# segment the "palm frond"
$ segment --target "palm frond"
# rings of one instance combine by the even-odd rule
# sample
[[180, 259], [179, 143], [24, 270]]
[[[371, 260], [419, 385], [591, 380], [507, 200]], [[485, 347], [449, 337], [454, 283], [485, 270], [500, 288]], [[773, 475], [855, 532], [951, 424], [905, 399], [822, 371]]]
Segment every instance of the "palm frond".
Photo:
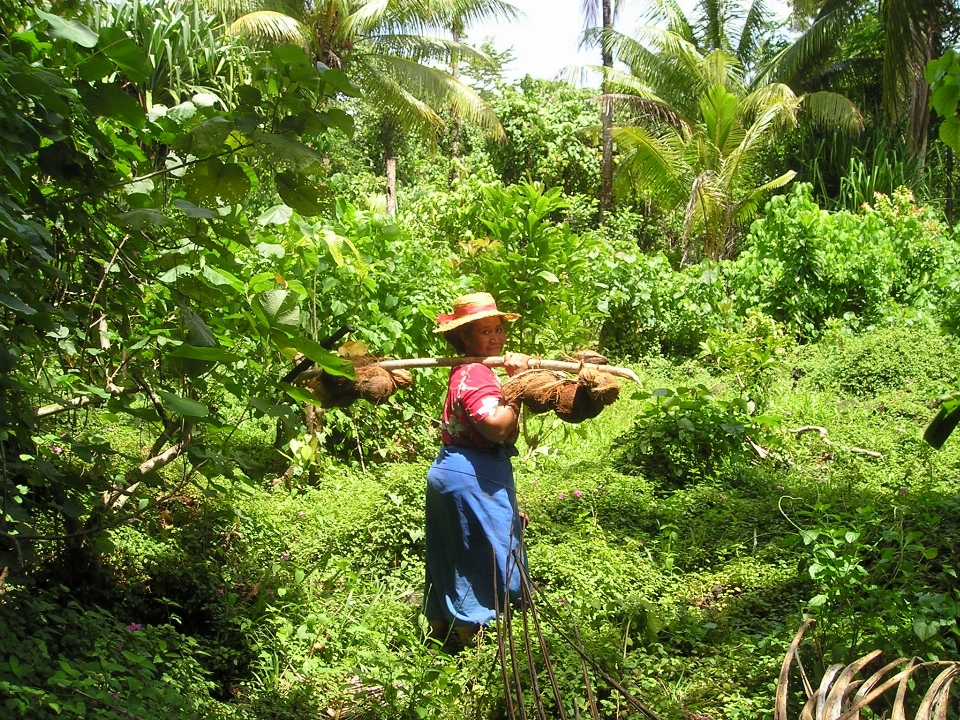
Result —
[[839, 0], [827, 3], [814, 23], [802, 35], [760, 68], [754, 81], [755, 84], [765, 84], [771, 82], [782, 82], [793, 85], [805, 74], [809, 74], [811, 67], [824, 63], [836, 48], [839, 41], [852, 18], [853, 6], [856, 0]]
[[804, 95], [801, 99], [801, 105], [805, 115], [810, 118], [813, 123], [823, 128], [838, 128], [849, 133], [858, 133], [864, 128], [864, 122], [862, 114], [855, 104], [847, 98], [836, 93], [823, 91]]
[[405, 33], [371, 35], [366, 40], [370, 48], [369, 52], [380, 55], [395, 55], [420, 62], [430, 60], [447, 61], [455, 52], [463, 59], [467, 59], [479, 65], [490, 66], [495, 62], [486, 53], [460, 42], [444, 38]]
[[666, 28], [692, 44], [696, 42], [696, 34], [692, 23], [676, 0], [655, 0], [647, 18], [648, 24], [653, 25], [665, 24]]
[[410, 113], [400, 113], [402, 127], [407, 120], [412, 120], [411, 127], [422, 130], [433, 130], [443, 125], [435, 111], [426, 112], [424, 108], [452, 107], [459, 118], [476, 123], [497, 139], [504, 137], [504, 131], [491, 107], [470, 88], [445, 71], [423, 65], [411, 60], [395, 56], [371, 56], [363, 58], [368, 66], [375, 66], [380, 73], [379, 80], [373, 81], [368, 75], [364, 90], [368, 85], [372, 88], [380, 82], [403, 90], [402, 94], [394, 90], [393, 95], [411, 104]]
[[273, 11], [256, 11], [237, 18], [227, 29], [227, 34], [246, 38], [257, 45], [290, 43], [298, 45], [309, 51], [312, 45], [312, 35], [299, 21], [288, 15]]
[[747, 225], [756, 215], [764, 198], [770, 191], [781, 188], [793, 180], [797, 173], [791, 170], [772, 180], [752, 190], [737, 202], [734, 214], [734, 222], [741, 227]]
[[757, 55], [762, 33], [769, 21], [770, 13], [765, 0], [753, 0], [745, 16], [735, 55], [743, 64], [748, 65]]
[[691, 131], [691, 127], [687, 120], [675, 111], [672, 107], [653, 97], [642, 97], [636, 94], [624, 93], [620, 94], [614, 93], [593, 97], [591, 101], [601, 103], [608, 101], [619, 107], [623, 108], [637, 116], [642, 117], [650, 121], [655, 125], [668, 125], [683, 135], [688, 135]]
[[655, 198], [667, 208], [684, 201], [687, 192], [684, 176], [685, 165], [682, 154], [677, 146], [677, 137], [669, 135], [658, 137], [641, 126], [627, 127], [614, 127], [612, 132], [614, 141], [622, 151], [621, 161], [617, 169], [617, 184], [621, 191], [628, 189], [641, 189]]
[[[915, 659], [900, 658], [886, 664], [861, 683], [856, 676], [865, 668], [875, 663], [880, 656], [880, 651], [874, 651], [847, 665], [834, 665], [829, 667], [815, 691], [810, 686], [799, 658], [799, 648], [806, 630], [815, 623], [809, 619], [801, 626], [783, 660], [776, 692], [774, 720], [789, 720], [789, 679], [791, 667], [796, 664], [804, 681], [804, 691], [807, 699], [800, 713], [800, 718], [857, 718], [862, 711], [878, 701], [893, 720], [901, 720], [907, 718], [908, 696], [909, 691], [922, 689], [924, 678], [936, 671], [917, 707], [915, 720], [938, 720], [947, 716], [953, 682], [960, 671], [960, 663], [953, 661], [919, 662]], [[895, 686], [897, 690], [893, 699], [884, 696]], [[895, 674], [891, 674], [902, 665], [906, 666]]]

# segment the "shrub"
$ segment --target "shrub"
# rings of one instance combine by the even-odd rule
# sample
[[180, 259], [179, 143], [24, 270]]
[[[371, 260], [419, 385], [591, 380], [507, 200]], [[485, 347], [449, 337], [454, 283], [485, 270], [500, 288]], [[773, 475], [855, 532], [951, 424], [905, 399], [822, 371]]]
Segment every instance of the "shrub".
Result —
[[955, 379], [960, 368], [957, 358], [957, 343], [950, 338], [922, 328], [891, 327], [878, 329], [859, 335], [833, 334], [822, 351], [823, 362], [812, 367], [809, 380], [823, 387], [837, 389], [848, 394], [866, 396], [886, 392], [909, 389], [934, 395], [943, 389], [942, 385]]
[[891, 300], [906, 306], [925, 307], [930, 305], [930, 290], [954, 247], [930, 208], [917, 208], [909, 190], [902, 188], [889, 197], [876, 193], [873, 205], [866, 205], [856, 214], [844, 211], [833, 213], [820, 209], [812, 198], [811, 185], [800, 183], [787, 195], [775, 197], [768, 203], [765, 216], [751, 226], [746, 249], [732, 266], [732, 283], [736, 293], [739, 312], [759, 307], [806, 339], [818, 336], [829, 319], [860, 316], [868, 320], [876, 319]]

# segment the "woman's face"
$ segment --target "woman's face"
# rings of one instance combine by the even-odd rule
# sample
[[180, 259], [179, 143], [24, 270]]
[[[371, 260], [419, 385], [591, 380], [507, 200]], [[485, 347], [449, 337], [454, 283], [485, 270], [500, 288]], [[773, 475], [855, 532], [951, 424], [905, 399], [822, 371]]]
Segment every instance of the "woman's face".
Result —
[[500, 356], [505, 343], [505, 332], [500, 317], [492, 317], [475, 321], [466, 326], [461, 335], [463, 341], [467, 349], [466, 356]]

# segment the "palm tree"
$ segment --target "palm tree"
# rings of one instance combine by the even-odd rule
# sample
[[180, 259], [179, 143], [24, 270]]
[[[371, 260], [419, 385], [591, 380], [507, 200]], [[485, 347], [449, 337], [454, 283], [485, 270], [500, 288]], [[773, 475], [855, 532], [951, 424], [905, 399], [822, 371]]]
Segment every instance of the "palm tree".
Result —
[[[908, 149], [921, 159], [926, 153], [930, 123], [929, 86], [923, 81], [923, 69], [928, 61], [942, 53], [945, 35], [956, 27], [958, 8], [954, 0], [792, 0], [795, 20], [809, 23], [802, 35], [771, 63], [768, 74], [771, 79], [813, 89], [835, 82], [837, 78], [867, 71], [879, 78], [883, 122], [889, 130], [903, 129], [907, 140]], [[852, 29], [865, 20], [872, 21], [879, 32], [872, 45], [844, 44]]]
[[[770, 179], [762, 176], [762, 152], [772, 139], [795, 127], [798, 116], [809, 99], [782, 83], [749, 83], [742, 61], [723, 48], [734, 47], [728, 34], [714, 31], [712, 38], [719, 47], [703, 53], [697, 48], [693, 24], [687, 23], [677, 32], [649, 26], [643, 29], [640, 40], [616, 33], [608, 34], [614, 53], [630, 70], [605, 70], [613, 101], [634, 113], [634, 125], [614, 127], [613, 138], [624, 152], [617, 173], [618, 191], [638, 190], [667, 212], [684, 209], [683, 234], [685, 262], [699, 255], [715, 259], [732, 254], [737, 229], [749, 221], [768, 192], [789, 182], [795, 174], [791, 171]], [[860, 126], [860, 115], [846, 99], [834, 95], [832, 105], [819, 97], [813, 118], [839, 123], [852, 130]]]
[[[601, 136], [602, 156], [600, 206], [601, 217], [611, 209], [613, 200], [613, 141], [612, 136], [614, 104], [608, 100], [608, 89], [605, 80], [601, 88], [602, 95], [601, 120]], [[597, 19], [602, 20], [598, 28], [607, 33], [612, 31], [620, 3], [616, 3], [612, 0], [582, 0], [581, 13], [584, 19], [584, 40], [589, 41], [591, 29], [597, 28]], [[600, 35], [601, 55], [602, 67], [609, 69], [613, 69], [613, 55], [608, 43], [602, 42], [604, 35]]]
[[762, 0], [756, 0], [745, 8], [730, 0], [714, 0], [702, 4], [700, 15], [688, 19], [675, 0], [660, 0], [652, 19], [661, 23], [640, 28], [637, 39], [612, 30], [603, 32], [603, 41], [626, 69], [594, 68], [603, 73], [608, 88], [607, 99], [633, 114], [634, 123], [613, 128], [612, 136], [623, 152], [616, 178], [618, 192], [638, 191], [666, 212], [684, 209], [683, 236], [685, 262], [699, 255], [716, 259], [731, 253], [737, 230], [753, 216], [766, 193], [792, 180], [793, 171], [771, 178], [762, 177], [761, 155], [772, 139], [795, 126], [799, 116], [853, 130], [861, 126], [859, 111], [845, 98], [831, 92], [803, 96], [784, 83], [768, 82], [761, 71], [774, 29]]
[[413, 131], [432, 138], [445, 126], [441, 111], [450, 107], [457, 117], [475, 122], [496, 138], [502, 137], [504, 132], [490, 106], [455, 76], [428, 63], [444, 63], [452, 57], [470, 56], [481, 63], [486, 56], [458, 41], [426, 34], [443, 30], [453, 17], [465, 23], [488, 12], [500, 12], [504, 4], [489, 0], [324, 0], [269, 7], [269, 0], [207, 0], [228, 17], [235, 17], [229, 32], [265, 42], [296, 42], [306, 47], [322, 64], [345, 71], [361, 90], [362, 99], [383, 113], [382, 120], [387, 191], [387, 212], [396, 213], [396, 165], [395, 140], [399, 132]]

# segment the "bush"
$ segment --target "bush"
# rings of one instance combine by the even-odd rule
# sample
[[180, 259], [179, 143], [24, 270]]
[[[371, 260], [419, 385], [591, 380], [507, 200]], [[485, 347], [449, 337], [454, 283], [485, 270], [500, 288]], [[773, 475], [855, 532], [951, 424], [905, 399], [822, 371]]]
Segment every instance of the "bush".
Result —
[[812, 367], [809, 380], [825, 388], [833, 388], [852, 395], [868, 396], [891, 391], [913, 390], [923, 394], [935, 395], [943, 390], [945, 384], [955, 381], [960, 365], [957, 343], [953, 339], [922, 328], [891, 327], [878, 329], [859, 335], [834, 334], [828, 338], [822, 350], [823, 362]]
[[861, 317], [868, 321], [879, 318], [890, 301], [916, 308], [932, 307], [931, 290], [955, 248], [930, 208], [917, 208], [909, 190], [902, 188], [889, 197], [876, 193], [873, 206], [865, 205], [857, 215], [846, 211], [831, 213], [821, 209], [813, 200], [810, 184], [796, 184], [790, 194], [773, 198], [768, 204], [765, 216], [753, 224], [746, 241], [747, 248], [734, 264], [731, 275], [739, 312], [758, 307], [786, 325], [801, 338], [816, 338], [830, 319]]

